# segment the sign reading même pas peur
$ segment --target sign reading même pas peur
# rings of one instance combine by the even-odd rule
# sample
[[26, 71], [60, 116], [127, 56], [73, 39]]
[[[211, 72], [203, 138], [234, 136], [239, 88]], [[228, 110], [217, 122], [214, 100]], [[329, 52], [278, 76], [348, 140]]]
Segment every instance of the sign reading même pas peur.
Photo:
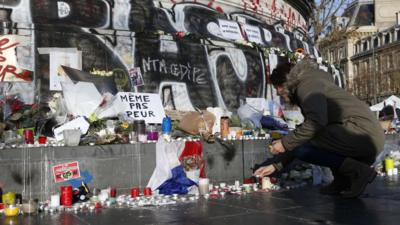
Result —
[[162, 123], [162, 119], [166, 116], [162, 105], [160, 97], [158, 94], [142, 93], [122, 92], [117, 93], [117, 98], [122, 104], [122, 106], [127, 116], [132, 118], [136, 120], [140, 120], [142, 119], [146, 121], [146, 123]]

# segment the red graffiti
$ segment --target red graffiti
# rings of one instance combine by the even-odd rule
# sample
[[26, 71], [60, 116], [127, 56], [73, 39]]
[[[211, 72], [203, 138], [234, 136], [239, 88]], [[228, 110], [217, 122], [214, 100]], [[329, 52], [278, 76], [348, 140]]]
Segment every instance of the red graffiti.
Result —
[[5, 65], [7, 66], [0, 65], [0, 81], [3, 82], [5, 77], [7, 73], [9, 73], [17, 77], [19, 76], [17, 72], [16, 71], [16, 67], [12, 65]]
[[[287, 22], [288, 24], [292, 24], [293, 22], [292, 12], [290, 7], [289, 6], [287, 17]], [[286, 12], [285, 15], [286, 17]]]
[[8, 38], [4, 38], [0, 40], [0, 54], [3, 54], [3, 51], [8, 49], [11, 48], [16, 47], [14, 46], [20, 45], [18, 44], [20, 43], [16, 42], [8, 46], [4, 46], [8, 44], [10, 40]]
[[[17, 69], [16, 66], [12, 65], [0, 65], [0, 81], [3, 82], [7, 74], [10, 74], [18, 78], [26, 81], [30, 81], [31, 79], [31, 74], [29, 71], [25, 71], [21, 73], [17, 73]], [[8, 43], [11, 41], [7, 38], [4, 38], [0, 39], [0, 62], [5, 62], [8, 60], [7, 59], [3, 54], [4, 51], [11, 48], [15, 48], [20, 43], [18, 42], [12, 43]]]
[[276, 0], [273, 0], [271, 7], [271, 11], [273, 15], [275, 13], [277, 8], [276, 7]]

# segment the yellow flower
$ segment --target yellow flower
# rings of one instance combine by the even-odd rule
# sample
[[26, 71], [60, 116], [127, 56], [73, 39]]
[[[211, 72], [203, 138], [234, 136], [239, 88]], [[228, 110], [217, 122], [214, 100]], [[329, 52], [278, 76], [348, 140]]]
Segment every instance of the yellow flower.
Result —
[[128, 129], [129, 127], [129, 123], [127, 122], [123, 122], [121, 125], [122, 128], [124, 129]]
[[94, 113], [92, 113], [89, 117], [89, 121], [92, 122], [94, 122], [98, 120], [97, 115]]

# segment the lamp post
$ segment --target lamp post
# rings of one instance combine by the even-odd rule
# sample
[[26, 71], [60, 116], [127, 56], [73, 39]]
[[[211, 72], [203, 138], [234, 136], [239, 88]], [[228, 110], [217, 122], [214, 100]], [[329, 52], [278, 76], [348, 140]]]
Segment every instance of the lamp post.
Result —
[[[377, 87], [378, 85], [376, 83], [376, 68], [375, 51], [375, 39], [374, 39], [371, 44], [372, 48], [372, 59], [373, 63], [372, 61], [373, 77], [373, 84], [374, 86], [373, 85], [374, 92], [373, 90], [374, 104], [378, 103], [377, 102]], [[375, 33], [374, 38], [376, 34], [377, 33]]]

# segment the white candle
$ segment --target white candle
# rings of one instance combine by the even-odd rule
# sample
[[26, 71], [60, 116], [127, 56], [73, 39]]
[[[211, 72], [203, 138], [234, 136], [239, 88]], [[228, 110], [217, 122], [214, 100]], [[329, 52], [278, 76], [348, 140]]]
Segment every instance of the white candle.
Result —
[[209, 192], [209, 179], [207, 178], [200, 178], [199, 181], [199, 191], [201, 195], [208, 194]]
[[60, 205], [60, 195], [58, 194], [54, 194], [56, 195], [51, 195], [51, 199], [50, 203], [51, 207], [59, 207]]
[[270, 181], [269, 177], [263, 177], [262, 182], [262, 189], [271, 189], [272, 185], [272, 183]]
[[240, 189], [240, 183], [237, 179], [235, 182], [235, 189], [238, 190]]

